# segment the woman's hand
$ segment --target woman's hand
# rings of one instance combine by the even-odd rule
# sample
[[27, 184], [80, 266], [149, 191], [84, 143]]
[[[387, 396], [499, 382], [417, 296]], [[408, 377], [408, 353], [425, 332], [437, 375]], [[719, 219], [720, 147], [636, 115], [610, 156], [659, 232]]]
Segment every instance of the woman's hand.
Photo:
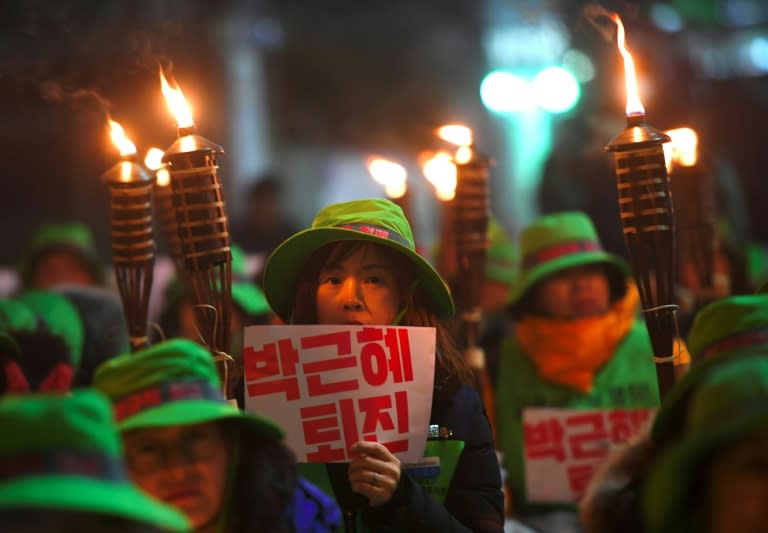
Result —
[[367, 497], [371, 507], [382, 505], [390, 500], [398, 485], [401, 475], [401, 462], [381, 444], [376, 442], [359, 441], [350, 448], [352, 452], [358, 454], [350, 463], [348, 471], [348, 476], [352, 490]]

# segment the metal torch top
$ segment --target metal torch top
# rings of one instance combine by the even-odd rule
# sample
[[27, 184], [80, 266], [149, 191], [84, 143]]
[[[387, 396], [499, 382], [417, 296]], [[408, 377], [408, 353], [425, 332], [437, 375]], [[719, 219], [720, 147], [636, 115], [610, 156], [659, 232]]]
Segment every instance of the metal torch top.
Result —
[[671, 141], [671, 139], [668, 135], [646, 123], [645, 118], [645, 114], [627, 115], [627, 127], [614, 137], [605, 148], [606, 151], [626, 151], [658, 145]]
[[179, 136], [169, 148], [165, 152], [161, 162], [167, 163], [169, 159], [175, 155], [186, 153], [200, 152], [223, 153], [224, 151], [222, 147], [207, 139], [195, 133], [193, 129], [186, 128], [179, 130]]
[[133, 154], [128, 156], [123, 156], [119, 162], [118, 162], [105, 172], [101, 176], [102, 181], [110, 185], [124, 185], [146, 183], [152, 182], [154, 178], [140, 165], [135, 162], [136, 156]]

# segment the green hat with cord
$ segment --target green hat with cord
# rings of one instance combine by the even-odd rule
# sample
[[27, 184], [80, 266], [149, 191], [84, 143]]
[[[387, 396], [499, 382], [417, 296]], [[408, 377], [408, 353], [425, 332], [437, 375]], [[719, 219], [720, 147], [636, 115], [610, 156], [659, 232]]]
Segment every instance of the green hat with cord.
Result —
[[543, 216], [523, 230], [520, 237], [520, 270], [507, 301], [512, 314], [520, 314], [519, 305], [530, 289], [543, 279], [562, 270], [590, 264], [603, 264], [617, 275], [623, 284], [625, 279], [630, 273], [627, 263], [619, 257], [603, 250], [593, 223], [585, 213], [573, 211], [557, 213]]
[[147, 496], [128, 479], [122, 457], [122, 445], [114, 426], [111, 406], [104, 396], [92, 390], [78, 390], [67, 396], [41, 395], [26, 395], [7, 397], [0, 401], [0, 426], [8, 429], [0, 440], [0, 509], [27, 509], [42, 512], [46, 509], [71, 511], [113, 516], [156, 527], [168, 531], [191, 531], [186, 518], [176, 510]]
[[408, 222], [401, 208], [389, 200], [381, 199], [363, 199], [329, 205], [322, 209], [316, 216], [310, 228], [299, 232], [288, 238], [275, 249], [265, 264], [263, 283], [266, 298], [275, 313], [285, 322], [290, 322], [300, 272], [306, 262], [316, 250], [329, 243], [353, 240], [370, 242], [391, 248], [403, 254], [416, 268], [417, 278], [426, 294], [435, 302], [441, 319], [451, 318], [455, 310], [450, 292], [445, 282], [437, 272], [415, 249], [414, 239]]
[[37, 289], [33, 289], [18, 295], [17, 299], [25, 304], [41, 318], [51, 333], [62, 338], [69, 348], [71, 356], [71, 366], [76, 370], [79, 365], [82, 354], [85, 334], [83, 325], [77, 308], [64, 296], [55, 292]]
[[58, 249], [69, 252], [81, 259], [95, 281], [101, 284], [104, 274], [104, 265], [96, 249], [91, 231], [84, 223], [48, 223], [39, 227], [28, 244], [18, 266], [18, 270], [23, 287], [27, 288], [31, 285], [34, 268], [38, 260], [47, 252]]
[[656, 445], [663, 446], [676, 439], [685, 423], [686, 410], [689, 399], [702, 380], [715, 368], [724, 362], [736, 357], [761, 356], [768, 356], [768, 295], [764, 294], [730, 296], [714, 302], [701, 309], [696, 315], [687, 338], [687, 347], [691, 357], [691, 368], [669, 392], [657, 414], [652, 427], [652, 437]]
[[271, 441], [283, 439], [284, 432], [271, 420], [252, 413], [244, 413], [227, 401], [222, 394], [219, 376], [210, 352], [202, 346], [190, 340], [177, 338], [165, 341], [135, 353], [122, 355], [104, 363], [95, 372], [93, 386], [112, 400], [118, 429], [124, 431], [140, 428], [185, 425], [225, 420], [231, 420], [242, 428], [250, 430]]
[[643, 499], [646, 522], [649, 532], [688, 531], [705, 531], [704, 517], [696, 515], [695, 510], [690, 504], [691, 495], [697, 493], [696, 480], [700, 480], [701, 467], [718, 451], [732, 443], [748, 437], [758, 431], [768, 429], [768, 359], [754, 357], [728, 360], [704, 377], [692, 394], [686, 408], [686, 420], [680, 440], [662, 451], [648, 475], [644, 489]]

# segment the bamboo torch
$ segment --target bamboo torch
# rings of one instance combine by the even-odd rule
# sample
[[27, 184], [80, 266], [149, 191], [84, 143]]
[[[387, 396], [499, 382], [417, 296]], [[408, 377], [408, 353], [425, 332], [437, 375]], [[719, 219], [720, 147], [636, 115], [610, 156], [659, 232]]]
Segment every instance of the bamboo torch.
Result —
[[157, 147], [153, 147], [148, 150], [144, 160], [145, 167], [155, 174], [153, 193], [155, 218], [159, 220], [162, 234], [166, 244], [168, 253], [171, 258], [175, 268], [177, 276], [184, 277], [184, 260], [178, 230], [178, 224], [176, 220], [176, 213], [173, 207], [172, 189], [170, 183], [170, 173], [167, 167], [162, 161], [165, 152]]
[[714, 282], [715, 258], [718, 246], [715, 231], [714, 208], [714, 186], [712, 174], [701, 161], [698, 155], [698, 136], [692, 128], [683, 127], [664, 131], [671, 139], [670, 143], [664, 145], [665, 154], [675, 206], [675, 210], [678, 244], [678, 258], [684, 259], [693, 269], [695, 287], [690, 287], [703, 302], [710, 301], [722, 296], [715, 289]]
[[230, 397], [228, 386], [229, 365], [233, 358], [228, 354], [231, 307], [231, 285], [232, 281], [229, 225], [224, 203], [222, 187], [216, 155], [223, 152], [221, 147], [197, 134], [191, 111], [178, 85], [168, 81], [161, 70], [160, 75], [162, 92], [178, 124], [178, 138], [165, 152], [163, 159], [169, 169], [173, 207], [175, 211], [185, 279], [191, 286], [195, 302], [195, 321], [202, 341], [212, 353], [217, 364], [226, 397]]
[[674, 293], [675, 269], [675, 222], [669, 182], [662, 145], [670, 140], [667, 135], [647, 124], [645, 110], [639, 98], [633, 59], [625, 47], [624, 27], [618, 15], [613, 13], [612, 17], [618, 28], [618, 46], [624, 59], [627, 91], [627, 128], [618, 134], [605, 148], [615, 156], [618, 199], [626, 246], [640, 294], [645, 321], [654, 352], [660, 396], [664, 397], [674, 383], [674, 345], [678, 337]]
[[484, 352], [480, 344], [482, 314], [481, 301], [482, 287], [485, 275], [485, 265], [487, 248], [488, 222], [490, 214], [488, 184], [489, 158], [477, 151], [473, 144], [472, 133], [468, 127], [457, 125], [439, 127], [438, 135], [441, 139], [458, 146], [454, 158], [456, 169], [456, 187], [453, 210], [453, 233], [455, 241], [457, 285], [459, 294], [460, 312], [463, 334], [465, 360], [474, 373], [490, 420], [494, 418], [492, 385], [487, 373]]
[[136, 161], [136, 148], [118, 122], [110, 120], [110, 136], [121, 155], [121, 160], [102, 175], [102, 180], [109, 185], [111, 201], [111, 229], [112, 259], [119, 291], [128, 327], [131, 350], [135, 352], [148, 346], [147, 325], [148, 304], [153, 280], [155, 249], [152, 224], [152, 179]]

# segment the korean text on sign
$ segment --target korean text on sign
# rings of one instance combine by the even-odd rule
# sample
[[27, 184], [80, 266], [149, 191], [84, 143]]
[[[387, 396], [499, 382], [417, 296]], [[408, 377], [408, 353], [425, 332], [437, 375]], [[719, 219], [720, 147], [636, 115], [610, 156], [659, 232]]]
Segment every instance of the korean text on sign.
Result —
[[534, 502], [578, 502], [585, 491], [594, 471], [615, 445], [625, 442], [645, 428], [653, 415], [654, 409], [612, 409], [580, 410], [560, 408], [526, 408], [523, 412], [523, 443], [527, 499]]
[[349, 447], [359, 440], [379, 441], [402, 461], [414, 462], [422, 456], [429, 420], [434, 374], [435, 332], [432, 328], [383, 326], [252, 326], [245, 329], [243, 358], [244, 362], [246, 410], [269, 416], [286, 431], [286, 441], [301, 462], [334, 462], [350, 460]]

